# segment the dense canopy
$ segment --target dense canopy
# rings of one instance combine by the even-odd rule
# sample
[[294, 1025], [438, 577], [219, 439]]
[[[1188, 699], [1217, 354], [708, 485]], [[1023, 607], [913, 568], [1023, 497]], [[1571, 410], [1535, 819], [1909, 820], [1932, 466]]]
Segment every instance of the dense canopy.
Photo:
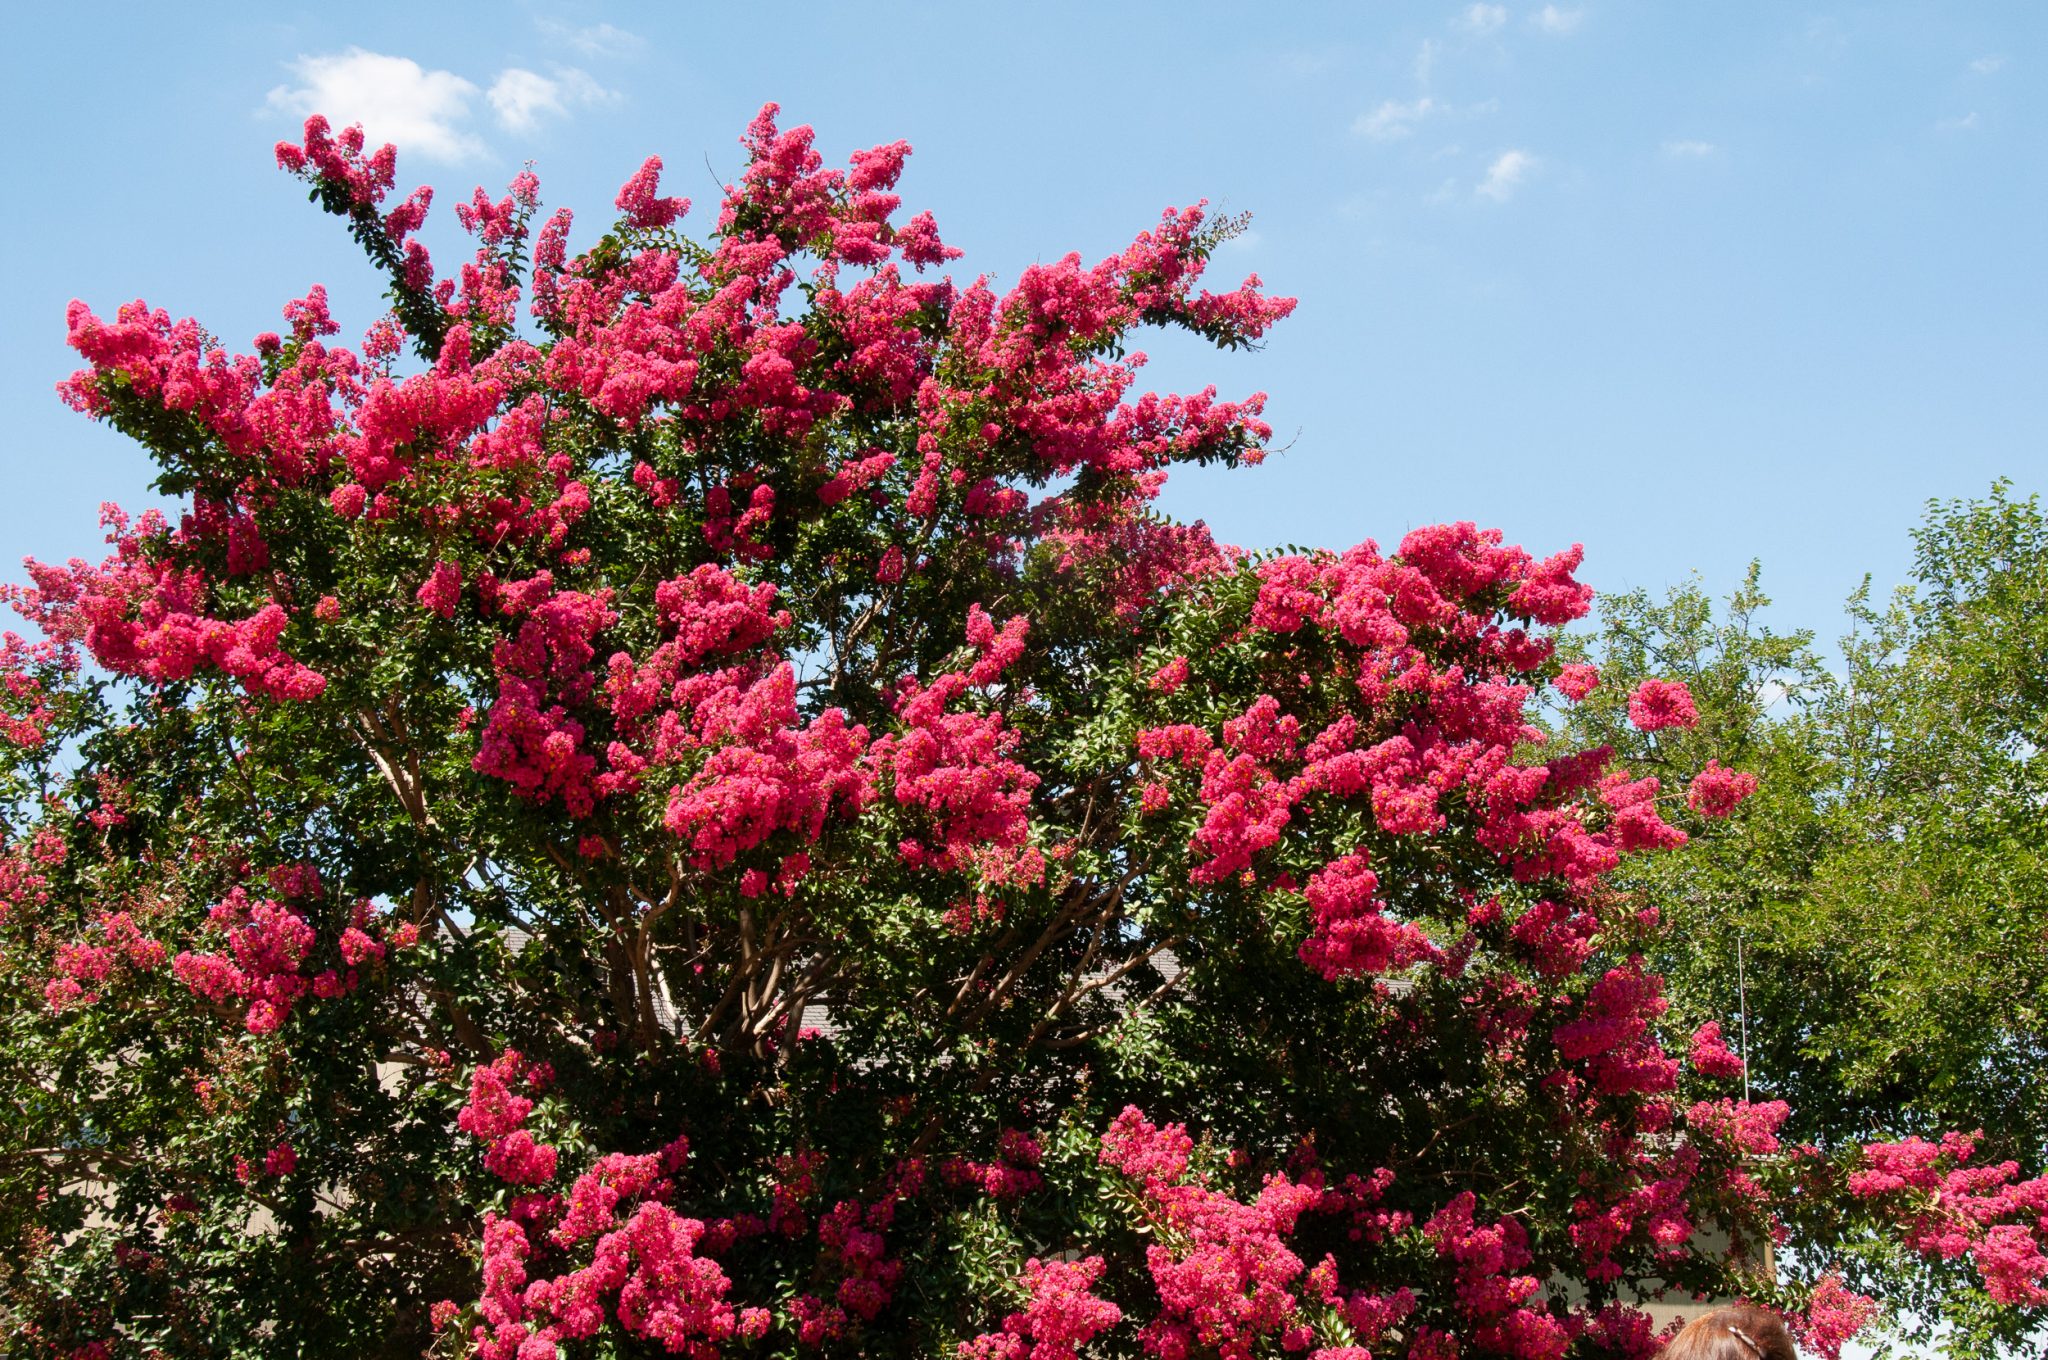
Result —
[[[1743, 1293], [1784, 1308], [1828, 1356], [1873, 1308], [1837, 1271], [1895, 1249], [1997, 1305], [2008, 1338], [2044, 1316], [2048, 1183], [1975, 1158], [1971, 1139], [1787, 1147], [1784, 1104], [1742, 1100], [1741, 1061], [1715, 1023], [1673, 1030], [1650, 952], [1662, 922], [1615, 875], [1745, 801], [1755, 777], [1710, 756], [1649, 778], [1537, 721], [1602, 685], [1554, 639], [1591, 607], [1577, 546], [1539, 558], [1467, 523], [1337, 552], [1247, 553], [1153, 506], [1174, 464], [1259, 462], [1262, 397], [1138, 393], [1141, 331], [1177, 327], [1228, 349], [1256, 343], [1294, 300], [1201, 286], [1212, 249], [1241, 224], [1175, 208], [1115, 257], [1033, 265], [1008, 289], [941, 276], [952, 251], [929, 214], [899, 217], [900, 142], [834, 168], [769, 105], [745, 134], [749, 164], [699, 241], [652, 158], [619, 191], [616, 222], [578, 254], [529, 173], [455, 207], [475, 257], [442, 273], [418, 238], [432, 194], [395, 198], [395, 156], [317, 118], [277, 155], [388, 276], [390, 311], [348, 350], [316, 286], [247, 355], [138, 301], [106, 319], [74, 303], [67, 401], [146, 445], [181, 516], [107, 514], [111, 557], [31, 569], [9, 598], [40, 636], [5, 643], [0, 1312], [30, 1354], [611, 1356], [860, 1354], [1051, 1360], [1090, 1355], [1644, 1357], [1656, 1346], [1645, 1297]], [[1685, 684], [1649, 675], [1621, 705], [1631, 732], [1679, 734], [1699, 720]]]

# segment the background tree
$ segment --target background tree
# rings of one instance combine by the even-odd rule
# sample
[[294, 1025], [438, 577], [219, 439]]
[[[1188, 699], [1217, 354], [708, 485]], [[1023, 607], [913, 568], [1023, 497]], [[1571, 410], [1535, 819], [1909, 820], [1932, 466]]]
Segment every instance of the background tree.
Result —
[[[2037, 497], [2016, 498], [2003, 483], [1982, 500], [1933, 503], [1915, 537], [1914, 582], [1877, 607], [1864, 586], [1851, 601], [1837, 668], [1822, 663], [1808, 633], [1777, 635], [1759, 620], [1766, 601], [1756, 568], [1717, 614], [1697, 584], [1657, 601], [1641, 591], [1602, 599], [1600, 628], [1584, 645], [1600, 662], [1602, 689], [1571, 710], [1565, 726], [1573, 740], [1610, 743], [1635, 767], [1684, 771], [1714, 752], [1759, 778], [1757, 794], [1725, 821], [1675, 813], [1693, 840], [1676, 854], [1628, 863], [1617, 876], [1672, 925], [1653, 951], [1670, 984], [1674, 1013], [1738, 1031], [1745, 982], [1753, 1090], [1791, 1103], [1787, 1135], [1837, 1148], [1887, 1130], [1983, 1129], [1990, 1153], [2038, 1165], [2048, 1150], [2048, 860], [2048, 781], [2040, 759], [2048, 722], [2041, 657], [2048, 654], [2048, 529]], [[1640, 734], [1625, 719], [1629, 685], [1651, 675], [1684, 678], [1700, 707], [1697, 728]], [[1929, 1294], [1920, 1309], [1976, 1336], [1984, 1324], [1958, 1297]]]
[[[834, 168], [767, 108], [706, 241], [685, 237], [652, 159], [620, 190], [613, 227], [573, 258], [566, 211], [534, 232], [536, 180], [457, 204], [476, 254], [444, 277], [418, 242], [428, 191], [392, 203], [396, 158], [316, 119], [277, 155], [389, 276], [392, 310], [350, 351], [316, 287], [246, 354], [138, 302], [106, 320], [74, 304], [69, 402], [145, 444], [181, 517], [108, 515], [110, 558], [42, 566], [9, 597], [42, 638], [7, 641], [0, 1085], [0, 1297], [18, 1350], [43, 1356], [471, 1353], [492, 1360], [659, 1354], [1160, 1355], [1646, 1356], [1656, 1342], [1634, 1299], [1665, 1286], [1773, 1299], [1830, 1355], [1871, 1311], [1815, 1253], [1789, 1282], [1765, 1268], [1765, 1240], [1905, 1246], [1944, 1262], [1941, 1286], [1996, 1302], [1989, 1340], [2019, 1336], [2048, 1303], [2038, 1224], [2048, 1186], [1949, 1142], [1869, 1145], [1829, 1160], [1781, 1144], [1785, 1107], [1736, 1098], [1740, 1066], [1715, 1030], [1673, 1029], [1646, 955], [1660, 927], [1611, 881], [1624, 858], [1678, 845], [1655, 781], [1541, 736], [1536, 691], [1585, 692], [1552, 635], [1589, 608], [1576, 548], [1540, 560], [1468, 524], [1416, 530], [1394, 550], [1251, 556], [1151, 508], [1172, 464], [1259, 460], [1261, 400], [1133, 393], [1140, 327], [1182, 327], [1227, 348], [1256, 342], [1293, 302], [1198, 283], [1228, 225], [1179, 209], [1109, 260], [1034, 265], [1007, 291], [915, 277], [951, 257], [928, 213], [898, 221], [901, 142]], [[1629, 701], [1645, 733], [1698, 721], [1684, 685], [1651, 679]], [[1748, 791], [1739, 773], [1679, 768], [1694, 806], [1725, 815]]]
[[[2042, 991], [2048, 956], [2048, 882], [2043, 863], [2048, 799], [2039, 757], [2045, 717], [2039, 659], [2048, 640], [2048, 534], [2037, 498], [2014, 499], [2002, 485], [1983, 501], [1934, 504], [1916, 538], [1915, 581], [1881, 609], [1856, 595], [1837, 673], [1819, 661], [1808, 633], [1777, 635], [1764, 625], [1757, 570], [1716, 617], [1697, 585], [1675, 590], [1660, 604], [1641, 592], [1604, 598], [1595, 639], [1604, 686], [1569, 715], [1574, 738], [1612, 743], [1631, 764], [1682, 769], [1711, 750], [1760, 778], [1758, 794], [1725, 822], [1692, 816], [1693, 843], [1677, 854], [1635, 863], [1624, 873], [1676, 926], [1659, 953], [1681, 1010], [1734, 1021], [1738, 936], [1748, 949], [1753, 1080], [1791, 1100], [1800, 1136], [1840, 1143], [1879, 1128], [1983, 1126], [2003, 1154], [2038, 1160], [2048, 1146]], [[1684, 678], [1702, 714], [1697, 728], [1640, 734], [1625, 721], [1627, 687], [1648, 675]]]

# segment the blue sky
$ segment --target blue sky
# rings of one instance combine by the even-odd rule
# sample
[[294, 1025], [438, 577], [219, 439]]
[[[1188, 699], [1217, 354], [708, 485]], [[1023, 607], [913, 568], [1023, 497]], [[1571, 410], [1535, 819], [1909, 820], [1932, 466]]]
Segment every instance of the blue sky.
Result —
[[1836, 632], [1841, 599], [1868, 570], [1886, 587], [1906, 573], [1909, 530], [1928, 497], [1981, 494], [2001, 474], [2031, 492], [2048, 482], [2048, 13], [2037, 3], [1681, 6], [1596, 0], [1550, 5], [454, 5], [413, 1], [232, 18], [209, 8], [39, 6], [16, 17], [4, 80], [6, 305], [0, 309], [0, 560], [98, 553], [97, 503], [144, 504], [147, 463], [118, 437], [64, 410], [50, 389], [70, 368], [63, 307], [75, 295], [104, 313], [138, 295], [243, 346], [311, 283], [324, 282], [351, 337], [381, 311], [368, 267], [271, 161], [270, 146], [314, 106], [401, 144], [400, 182], [436, 184], [442, 260], [454, 258], [448, 207], [477, 183], [499, 189], [530, 157], [549, 203], [576, 207], [591, 240], [620, 181], [654, 151], [703, 214], [740, 163], [736, 136], [764, 100], [817, 127], [828, 156], [903, 136], [917, 148], [903, 190], [967, 255], [957, 270], [1009, 278], [1033, 259], [1114, 251], [1167, 206], [1205, 197], [1256, 221], [1216, 264], [1229, 283], [1252, 269], [1303, 304], [1257, 355], [1214, 355], [1182, 342], [1150, 344], [1152, 385], [1266, 391], [1285, 454], [1241, 474], [1178, 474], [1167, 505], [1244, 545], [1386, 543], [1420, 522], [1474, 518], [1541, 552], [1582, 540], [1598, 587], [1664, 586], [1694, 571], [1722, 592], [1759, 556], [1780, 624]]

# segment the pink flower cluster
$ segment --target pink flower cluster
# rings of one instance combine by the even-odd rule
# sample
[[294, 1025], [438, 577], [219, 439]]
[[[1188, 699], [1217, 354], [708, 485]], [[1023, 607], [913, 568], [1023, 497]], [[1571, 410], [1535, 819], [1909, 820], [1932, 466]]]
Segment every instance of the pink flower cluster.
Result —
[[36, 670], [47, 668], [76, 669], [76, 661], [66, 655], [66, 650], [50, 642], [30, 644], [10, 630], [0, 637], [0, 739], [22, 748], [40, 747], [46, 739], [48, 725], [55, 716], [51, 694]]
[[1689, 1194], [1703, 1163], [1699, 1147], [1689, 1142], [1666, 1148], [1645, 1145], [1641, 1139], [1615, 1139], [1610, 1145], [1613, 1164], [1604, 1185], [1592, 1186], [1574, 1204], [1569, 1236], [1579, 1249], [1589, 1279], [1605, 1281], [1619, 1278], [1623, 1271], [1615, 1255], [1627, 1245], [1645, 1245], [1656, 1256], [1682, 1255], [1695, 1233]]
[[1302, 960], [1327, 978], [1398, 972], [1419, 961], [1437, 956], [1437, 948], [1416, 925], [1388, 920], [1373, 898], [1379, 883], [1360, 852], [1331, 863], [1311, 877], [1304, 891], [1314, 920], [1312, 932], [1299, 948]]
[[1100, 1159], [1138, 1184], [1143, 1212], [1160, 1241], [1147, 1248], [1146, 1259], [1160, 1303], [1160, 1313], [1139, 1330], [1140, 1344], [1162, 1360], [1182, 1360], [1209, 1349], [1231, 1360], [1248, 1360], [1261, 1337], [1293, 1340], [1303, 1329], [1291, 1284], [1303, 1274], [1303, 1262], [1284, 1244], [1301, 1214], [1322, 1202], [1320, 1188], [1272, 1175], [1250, 1205], [1187, 1178], [1188, 1137], [1181, 1126], [1154, 1127], [1136, 1108], [1125, 1108], [1102, 1138]]
[[777, 127], [778, 106], [770, 102], [761, 110], [742, 139], [751, 161], [738, 187], [728, 186], [719, 221], [733, 255], [748, 259], [746, 247], [772, 247], [780, 254], [807, 248], [828, 262], [880, 265], [896, 250], [912, 265], [938, 263], [959, 253], [939, 244], [929, 214], [921, 215], [904, 229], [892, 230], [887, 221], [901, 203], [892, 192], [911, 148], [901, 141], [854, 154], [849, 171], [825, 170], [808, 125], [784, 131]]
[[836, 1306], [865, 1321], [873, 1321], [892, 1299], [902, 1271], [901, 1263], [887, 1255], [884, 1233], [894, 1220], [896, 1196], [887, 1195], [867, 1206], [853, 1200], [843, 1200], [819, 1219], [818, 1237], [823, 1257], [836, 1265], [842, 1275], [836, 1291]]
[[306, 120], [303, 144], [279, 142], [275, 148], [278, 165], [295, 174], [307, 173], [322, 176], [347, 186], [357, 204], [370, 205], [380, 201], [395, 183], [396, 148], [387, 143], [369, 158], [363, 157], [364, 135], [360, 126], [347, 127], [336, 137], [325, 118], [315, 113]]
[[1687, 791], [1687, 804], [1696, 812], [1703, 816], [1720, 818], [1730, 816], [1741, 803], [1755, 793], [1758, 783], [1755, 775], [1723, 767], [1717, 759], [1710, 759], [1707, 764], [1692, 780]]
[[1296, 299], [1264, 297], [1257, 274], [1249, 276], [1239, 288], [1224, 294], [1192, 291], [1208, 265], [1207, 252], [1197, 246], [1208, 208], [1206, 200], [1186, 209], [1167, 208], [1156, 230], [1141, 232], [1119, 259], [1130, 304], [1151, 322], [1180, 320], [1191, 329], [1227, 345], [1249, 344], [1261, 338], [1271, 326], [1295, 311]]
[[100, 1000], [98, 990], [124, 968], [143, 974], [162, 966], [167, 952], [163, 944], [144, 935], [128, 911], [101, 912], [96, 922], [102, 942], [70, 942], [58, 945], [53, 961], [54, 975], [44, 987], [44, 997], [51, 1010], [62, 1010], [75, 1005], [91, 1005]]
[[1689, 1061], [1694, 1068], [1704, 1076], [1727, 1079], [1740, 1078], [1744, 1069], [1744, 1062], [1723, 1040], [1719, 1022], [1708, 1022], [1695, 1031], [1691, 1038]]
[[1679, 1063], [1665, 1056], [1649, 1027], [1667, 1008], [1660, 977], [1643, 969], [1638, 959], [1621, 966], [1609, 970], [1593, 984], [1577, 1017], [1556, 1027], [1551, 1035], [1561, 1058], [1569, 1062], [1585, 1062], [1595, 1090], [1609, 1094], [1657, 1094], [1675, 1089]]
[[583, 748], [584, 725], [570, 715], [570, 705], [585, 701], [595, 688], [593, 638], [616, 620], [605, 596], [554, 590], [551, 572], [492, 591], [502, 612], [522, 619], [516, 637], [498, 642], [492, 656], [500, 687], [472, 763], [477, 772], [507, 780], [524, 797], [540, 803], [559, 797], [573, 816], [589, 816], [601, 796], [625, 785], [626, 775], [597, 773], [597, 759]]
[[1598, 667], [1587, 663], [1571, 663], [1561, 666], [1553, 681], [1556, 688], [1569, 700], [1576, 702], [1583, 701], [1599, 684]]
[[1510, 952], [1531, 966], [1538, 977], [1548, 980], [1562, 979], [1578, 972], [1591, 956], [1599, 926], [1598, 916], [1590, 910], [1576, 910], [1546, 898], [1522, 910], [1509, 929]]
[[289, 1142], [280, 1142], [268, 1150], [264, 1159], [264, 1174], [273, 1177], [281, 1177], [290, 1175], [297, 1169], [297, 1152]]
[[689, 210], [690, 202], [685, 198], [664, 198], [658, 196], [659, 179], [663, 166], [660, 156], [650, 156], [618, 192], [615, 203], [629, 226], [644, 230], [668, 228]]
[[[843, 710], [833, 709], [800, 726], [793, 669], [784, 662], [756, 679], [745, 666], [698, 676], [675, 685], [682, 704], [661, 718], [664, 726], [656, 741], [655, 758], [695, 751], [709, 751], [688, 782], [671, 787], [664, 822], [700, 868], [725, 867], [778, 832], [794, 832], [814, 842], [835, 810], [856, 815], [871, 796], [871, 780], [860, 759], [869, 746], [866, 727], [847, 724]], [[613, 680], [630, 682], [633, 672], [614, 663]]]
[[2021, 1180], [2016, 1162], [1975, 1164], [1975, 1136], [1949, 1133], [1937, 1143], [1916, 1136], [1897, 1143], [1873, 1143], [1863, 1146], [1863, 1167], [1848, 1178], [1850, 1191], [1895, 1215], [1906, 1229], [1906, 1244], [1924, 1254], [1946, 1260], [1969, 1254], [1993, 1302], [2016, 1307], [2048, 1306], [2048, 1176]]
[[1791, 1112], [1784, 1101], [1755, 1103], [1727, 1098], [1711, 1102], [1697, 1102], [1688, 1110], [1686, 1121], [1688, 1129], [1719, 1141], [1745, 1155], [1756, 1157], [1767, 1156], [1780, 1150], [1777, 1132]]
[[1798, 1321], [1796, 1330], [1802, 1342], [1825, 1360], [1838, 1360], [1844, 1345], [1865, 1327], [1876, 1311], [1876, 1301], [1847, 1289], [1837, 1274], [1824, 1276], [1812, 1291], [1804, 1315]]
[[[244, 888], [237, 887], [209, 911], [211, 923], [227, 933], [229, 953], [181, 951], [171, 962], [174, 976], [196, 994], [217, 1005], [232, 997], [249, 1001], [244, 1024], [251, 1034], [263, 1034], [277, 1030], [289, 1016], [293, 1004], [314, 985], [299, 971], [315, 944], [315, 928], [293, 909], [273, 899], [250, 900]], [[345, 980], [323, 973], [333, 993], [354, 989], [353, 971]]]
[[436, 562], [415, 596], [423, 608], [445, 619], [453, 618], [461, 594], [462, 576], [460, 565], [444, 560]]
[[[613, 1319], [627, 1335], [657, 1343], [668, 1353], [709, 1360], [734, 1339], [757, 1340], [773, 1325], [769, 1309], [736, 1307], [727, 1300], [732, 1282], [713, 1255], [765, 1230], [761, 1220], [745, 1217], [705, 1221], [684, 1216], [668, 1204], [688, 1155], [688, 1141], [679, 1138], [654, 1155], [607, 1154], [576, 1178], [567, 1196], [536, 1195], [519, 1200], [508, 1218], [486, 1213], [482, 1247], [484, 1288], [471, 1341], [482, 1360], [521, 1360], [553, 1352], [562, 1343], [593, 1337]], [[522, 1136], [532, 1102], [511, 1092], [511, 1083], [546, 1075], [510, 1051], [477, 1075], [462, 1127], [501, 1146]], [[549, 1261], [554, 1274], [536, 1274], [536, 1257]]]
[[486, 1144], [485, 1168], [507, 1183], [522, 1186], [541, 1185], [553, 1179], [557, 1164], [557, 1149], [537, 1141], [524, 1125], [533, 1108], [533, 1099], [515, 1092], [515, 1085], [545, 1083], [545, 1069], [527, 1063], [516, 1050], [508, 1049], [490, 1064], [479, 1066], [473, 1074], [469, 1099], [457, 1116], [458, 1127]]
[[1516, 1219], [1504, 1215], [1488, 1226], [1477, 1223], [1477, 1198], [1469, 1191], [1457, 1195], [1424, 1225], [1423, 1233], [1441, 1255], [1455, 1263], [1457, 1307], [1473, 1326], [1473, 1340], [1485, 1350], [1525, 1360], [1560, 1360], [1571, 1339], [1569, 1330], [1544, 1310], [1527, 1306], [1537, 1300], [1541, 1282], [1532, 1275], [1516, 1273], [1533, 1263], [1526, 1230]]
[[[1680, 845], [1684, 837], [1655, 810], [1656, 782], [1601, 776], [1608, 753], [1596, 750], [1575, 763], [1525, 766], [1514, 760], [1518, 748], [1541, 738], [1525, 719], [1529, 675], [1549, 662], [1550, 642], [1530, 637], [1517, 618], [1553, 626], [1584, 614], [1591, 593], [1571, 576], [1581, 557], [1577, 548], [1541, 562], [1468, 523], [1414, 531], [1390, 559], [1369, 542], [1341, 556], [1278, 557], [1258, 565], [1259, 592], [1249, 620], [1254, 628], [1285, 635], [1311, 628], [1342, 649], [1359, 705], [1303, 743], [1299, 720], [1266, 695], [1225, 726], [1221, 746], [1182, 723], [1139, 733], [1140, 756], [1199, 765], [1203, 822], [1195, 836], [1197, 882], [1218, 882], [1241, 875], [1282, 838], [1306, 799], [1362, 799], [1369, 803], [1378, 829], [1389, 836], [1427, 836], [1445, 827], [1455, 806], [1477, 818], [1477, 838], [1522, 878], [1554, 876], [1581, 890], [1614, 867], [1623, 852]], [[1333, 867], [1333, 882], [1348, 882], [1344, 908], [1318, 908], [1318, 920], [1356, 909], [1360, 866]], [[1596, 783], [1611, 814], [1590, 828], [1572, 795]], [[1418, 937], [1393, 934], [1376, 948], [1415, 959], [1427, 954]], [[1322, 958], [1327, 946], [1317, 936], [1310, 954]], [[1365, 930], [1395, 932], [1366, 919]]]
[[134, 533], [128, 533], [126, 517], [109, 509], [117, 553], [95, 568], [75, 558], [62, 569], [31, 562], [32, 590], [14, 592], [15, 606], [57, 642], [83, 641], [95, 660], [107, 669], [162, 684], [190, 678], [203, 667], [211, 667], [239, 681], [250, 693], [277, 700], [310, 701], [325, 691], [325, 677], [287, 656], [279, 642], [291, 621], [284, 608], [273, 602], [245, 617], [228, 622], [203, 613], [204, 577], [153, 557], [169, 540], [155, 512], [142, 517]]
[[1044, 1183], [1038, 1168], [1043, 1153], [1036, 1140], [1021, 1130], [1006, 1127], [998, 1137], [998, 1158], [990, 1162], [979, 1162], [966, 1158], [951, 1158], [941, 1166], [941, 1176], [948, 1185], [974, 1186], [990, 1197], [999, 1200], [1014, 1200], [1037, 1189]]
[[1081, 1347], [1122, 1320], [1118, 1306], [1090, 1292], [1105, 1270], [1103, 1258], [1094, 1256], [1072, 1261], [1045, 1262], [1033, 1257], [1026, 1264], [1022, 1281], [1030, 1299], [1025, 1309], [1006, 1316], [1001, 1332], [983, 1334], [959, 1345], [959, 1360], [1075, 1360]]
[[[969, 674], [951, 672], [938, 676], [928, 688], [909, 683], [898, 700], [897, 713], [903, 729], [875, 741], [873, 763], [887, 776], [897, 805], [929, 815], [933, 845], [907, 838], [901, 851], [905, 860], [944, 872], [971, 864], [991, 884], [1032, 882], [1043, 876], [1043, 856], [1029, 844], [1028, 805], [1039, 778], [1012, 755], [1019, 737], [1007, 728], [1001, 713], [948, 708], [974, 684]], [[974, 672], [991, 682], [995, 677], [985, 656]]]
[[1690, 692], [1681, 681], [1644, 680], [1628, 701], [1629, 720], [1645, 733], [1673, 727], [1689, 728], [1697, 725], [1698, 712]]

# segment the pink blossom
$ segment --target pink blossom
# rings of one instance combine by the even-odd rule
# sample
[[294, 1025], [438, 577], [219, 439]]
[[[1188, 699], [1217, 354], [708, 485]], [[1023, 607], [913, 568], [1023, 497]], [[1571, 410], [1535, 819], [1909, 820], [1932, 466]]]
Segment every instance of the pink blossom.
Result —
[[668, 227], [689, 210], [689, 200], [682, 198], [664, 198], [656, 196], [663, 162], [659, 156], [650, 156], [620, 190], [614, 203], [631, 226], [644, 229], [658, 229]]
[[2001, 1224], [1989, 1228], [1982, 1239], [1971, 1248], [1971, 1255], [1984, 1281], [1986, 1290], [1994, 1302], [2011, 1307], [2037, 1307], [2048, 1303], [2048, 1289], [2041, 1284], [2048, 1277], [2048, 1260], [2035, 1233], [2018, 1224]]
[[1126, 1106], [1103, 1136], [1099, 1155], [1102, 1162], [1138, 1179], [1155, 1179], [1167, 1182], [1178, 1180], [1185, 1170], [1193, 1144], [1182, 1125], [1154, 1126], [1135, 1106]]
[[928, 210], [915, 215], [902, 227], [896, 230], [894, 241], [904, 260], [919, 269], [959, 258], [963, 252], [940, 241], [934, 217]]
[[1587, 663], [1571, 663], [1561, 667], [1553, 683], [1566, 698], [1574, 702], [1583, 701], [1600, 682], [1597, 667]]
[[1310, 878], [1306, 891], [1314, 925], [1313, 934], [1299, 947], [1300, 958], [1327, 978], [1397, 972], [1437, 952], [1425, 934], [1413, 925], [1388, 919], [1374, 898], [1379, 882], [1362, 855], [1354, 853], [1331, 863]]
[[514, 1084], [539, 1070], [526, 1062], [516, 1050], [507, 1049], [493, 1063], [477, 1067], [472, 1076], [469, 1100], [458, 1113], [457, 1126], [486, 1144], [485, 1166], [494, 1175], [512, 1185], [539, 1185], [550, 1181], [556, 1172], [558, 1156], [555, 1148], [538, 1142], [524, 1125], [535, 1104], [530, 1098], [514, 1093]]
[[271, 1033], [283, 1024], [297, 999], [310, 989], [310, 982], [299, 970], [316, 939], [314, 930], [300, 915], [272, 900], [251, 901], [239, 886], [209, 912], [213, 924], [225, 930], [230, 954], [182, 952], [171, 962], [174, 976], [198, 996], [219, 1004], [233, 997], [249, 1001], [244, 1024], [251, 1034]]
[[1695, 812], [1708, 817], [1727, 817], [1745, 800], [1755, 792], [1758, 783], [1755, 775], [1722, 767], [1718, 760], [1711, 759], [1693, 779], [1687, 791], [1687, 803]]
[[1697, 724], [1698, 713], [1690, 692], [1681, 681], [1644, 680], [1628, 701], [1629, 720], [1642, 731], [1651, 732], [1673, 727], [1691, 728]]
[[1799, 1329], [1802, 1341], [1825, 1360], [1838, 1360], [1844, 1344], [1862, 1330], [1877, 1309], [1874, 1301], [1846, 1289], [1838, 1276], [1830, 1274], [1820, 1281], [1809, 1298], [1807, 1310]]
[[1090, 1292], [1105, 1270], [1105, 1262], [1097, 1255], [1078, 1260], [1044, 1262], [1034, 1257], [1026, 1263], [1022, 1282], [1031, 1299], [1024, 1311], [1009, 1314], [1000, 1333], [986, 1334], [959, 1345], [960, 1360], [1075, 1360], [1080, 1348], [1123, 1319], [1120, 1308]]
[[415, 595], [423, 608], [446, 619], [453, 617], [461, 594], [462, 574], [459, 565], [442, 560], [437, 562]]
[[1718, 1022], [1708, 1022], [1695, 1031], [1691, 1038], [1689, 1059], [1693, 1067], [1704, 1076], [1728, 1079], [1741, 1077], [1744, 1067], [1743, 1060], [1726, 1045], [1722, 1038], [1721, 1027]]
[[1779, 1151], [1778, 1130], [1791, 1111], [1784, 1101], [1754, 1103], [1724, 1098], [1714, 1102], [1697, 1102], [1687, 1112], [1687, 1126], [1693, 1130], [1709, 1135], [1750, 1156], [1764, 1156]]
[[1153, 672], [1149, 681], [1150, 687], [1156, 692], [1169, 696], [1178, 691], [1187, 681], [1190, 675], [1189, 664], [1185, 656], [1176, 656]]

